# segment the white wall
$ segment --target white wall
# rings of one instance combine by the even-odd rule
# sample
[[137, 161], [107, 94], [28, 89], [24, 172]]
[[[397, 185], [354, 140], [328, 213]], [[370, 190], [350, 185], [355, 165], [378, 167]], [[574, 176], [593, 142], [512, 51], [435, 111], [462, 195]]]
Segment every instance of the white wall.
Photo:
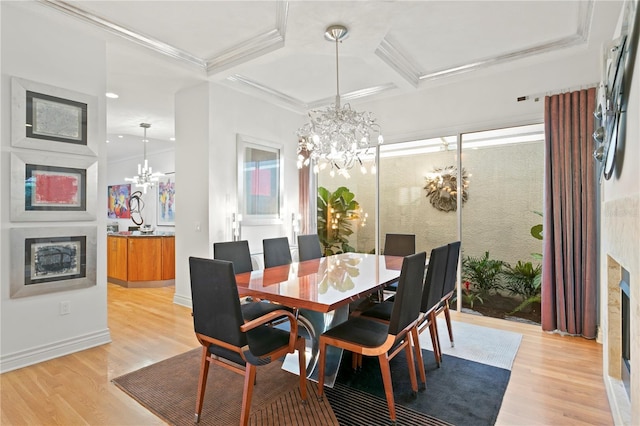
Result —
[[290, 226], [286, 218], [297, 212], [298, 196], [296, 157], [297, 139], [295, 131], [304, 121], [305, 117], [215, 83], [204, 83], [180, 92], [176, 96], [176, 138], [179, 142], [176, 151], [176, 192], [180, 198], [176, 224], [176, 293], [174, 299], [177, 303], [190, 305], [190, 290], [188, 264], [188, 256], [213, 257], [212, 242], [231, 241], [231, 213], [237, 211], [237, 183], [236, 136], [240, 134], [283, 145], [284, 155], [284, 204], [282, 225], [242, 226], [242, 239], [248, 239], [252, 253], [262, 253], [262, 238], [289, 236]]
[[[9, 229], [18, 227], [95, 226], [101, 231], [105, 226], [105, 218], [100, 214], [96, 221], [59, 223], [49, 222], [10, 222], [10, 176], [9, 161], [11, 152], [32, 151], [10, 147], [10, 119], [11, 113], [10, 78], [14, 76], [41, 83], [96, 96], [99, 119], [97, 137], [103, 141], [106, 135], [105, 126], [106, 48], [105, 43], [83, 33], [81, 26], [74, 22], [61, 25], [55, 17], [43, 14], [46, 9], [36, 2], [1, 2], [1, 92], [1, 163], [0, 184], [2, 189], [0, 210], [2, 255], [0, 274], [1, 337], [0, 370], [6, 371], [108, 342], [110, 338], [107, 322], [106, 299], [106, 238], [104, 233], [97, 232], [97, 285], [88, 288], [13, 299], [9, 297], [10, 269], [22, 265], [11, 265], [8, 254], [17, 248], [9, 247]], [[98, 170], [98, 189], [105, 186], [105, 151], [99, 143]], [[71, 314], [62, 316], [58, 314], [60, 301], [70, 301]], [[97, 211], [106, 211], [106, 197], [104, 192], [98, 191]]]
[[188, 256], [212, 257], [209, 234], [210, 221], [209, 196], [210, 187], [214, 179], [215, 171], [211, 169], [209, 157], [211, 149], [210, 142], [210, 83], [203, 83], [176, 93], [175, 109], [176, 113], [175, 131], [177, 143], [175, 158], [176, 175], [180, 177], [176, 181], [176, 191], [179, 195], [175, 229], [176, 279], [174, 302], [190, 307], [191, 299], [188, 260]]
[[[110, 185], [120, 185], [129, 183], [124, 180], [125, 177], [133, 177], [137, 172], [138, 165], [143, 161], [142, 154], [140, 156], [116, 161], [110, 161], [107, 165], [107, 175], [105, 188], [99, 189], [106, 194]], [[141, 198], [144, 202], [144, 207], [142, 213], [144, 223], [153, 226], [158, 231], [170, 232], [174, 231], [174, 226], [157, 226], [157, 186], [152, 189], [148, 189], [147, 194], [143, 193]], [[175, 150], [167, 150], [160, 152], [148, 153], [147, 156], [148, 161], [154, 172], [171, 173], [169, 176], [173, 179], [176, 177], [175, 173]], [[129, 226], [138, 226], [130, 219], [107, 219], [107, 223], [118, 223], [120, 231], [126, 231]], [[132, 184], [131, 191], [133, 192], [142, 189], [137, 188]], [[99, 214], [107, 216], [106, 210]], [[149, 143], [153, 143], [153, 139], [149, 139]]]
[[[297, 141], [296, 131], [305, 121], [306, 116], [272, 105], [265, 101], [245, 95], [220, 85], [212, 85], [212, 122], [214, 154], [211, 158], [212, 162], [211, 167], [216, 170], [216, 186], [219, 181], [224, 182], [223, 189], [216, 190], [212, 208], [218, 209], [222, 206], [234, 208], [238, 202], [236, 198], [237, 187], [236, 136], [240, 134], [256, 139], [283, 145], [284, 167], [284, 180], [282, 188], [284, 199], [281, 225], [242, 226], [242, 238], [247, 239], [252, 253], [262, 253], [262, 239], [283, 236], [290, 236], [290, 221], [291, 213], [298, 213], [298, 171], [296, 163]], [[212, 241], [224, 241], [231, 239], [230, 228], [226, 222], [216, 221], [211, 234]]]
[[[616, 156], [616, 168], [612, 177], [601, 185], [601, 213], [600, 280], [602, 284], [600, 290], [600, 314], [604, 345], [603, 356], [603, 369], [605, 381], [614, 420], [618, 424], [640, 425], [640, 342], [640, 147], [640, 72], [639, 47], [635, 44], [636, 58], [632, 76], [627, 67], [624, 83], [629, 89], [629, 100], [625, 115], [624, 129], [620, 132], [622, 145]], [[619, 268], [613, 271], [607, 267], [610, 258], [630, 273], [631, 307], [630, 317], [631, 353], [631, 399], [626, 395], [619, 381], [620, 345], [620, 329], [616, 329], [620, 316]], [[616, 38], [620, 33], [620, 27], [612, 35], [612, 39]], [[636, 0], [636, 8], [640, 7]], [[620, 160], [623, 153], [623, 163]]]

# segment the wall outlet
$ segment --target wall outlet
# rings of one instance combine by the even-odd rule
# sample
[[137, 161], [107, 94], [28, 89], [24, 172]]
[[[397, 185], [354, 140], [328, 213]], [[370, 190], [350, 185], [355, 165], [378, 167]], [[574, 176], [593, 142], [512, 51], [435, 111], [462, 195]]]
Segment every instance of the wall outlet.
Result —
[[59, 305], [59, 315], [67, 315], [71, 313], [70, 308], [70, 301], [61, 301]]

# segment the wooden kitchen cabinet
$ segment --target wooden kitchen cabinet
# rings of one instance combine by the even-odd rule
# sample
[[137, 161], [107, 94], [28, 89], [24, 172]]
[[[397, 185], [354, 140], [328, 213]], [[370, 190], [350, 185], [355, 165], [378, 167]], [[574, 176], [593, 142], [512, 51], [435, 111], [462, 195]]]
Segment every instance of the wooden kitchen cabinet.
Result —
[[175, 279], [175, 238], [162, 238], [162, 275], [161, 279], [166, 280]]
[[107, 276], [120, 280], [127, 281], [128, 277], [128, 265], [127, 258], [128, 260], [127, 239], [123, 238], [108, 237], [107, 263]]
[[173, 235], [140, 234], [131, 232], [123, 232], [109, 235], [107, 239], [108, 248], [107, 269], [108, 281], [128, 287], [156, 287], [172, 285], [175, 283], [175, 239]]

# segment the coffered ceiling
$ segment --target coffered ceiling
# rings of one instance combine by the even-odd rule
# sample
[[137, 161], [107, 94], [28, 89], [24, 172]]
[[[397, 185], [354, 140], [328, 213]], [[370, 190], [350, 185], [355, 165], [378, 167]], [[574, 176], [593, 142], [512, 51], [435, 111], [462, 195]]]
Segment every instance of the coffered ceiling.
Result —
[[340, 90], [342, 97], [353, 102], [373, 97], [398, 95], [466, 78], [481, 70], [499, 69], [526, 61], [546, 61], [559, 53], [570, 54], [594, 43], [599, 44], [611, 39], [622, 3], [613, 1], [288, 1], [75, 1], [41, 0], [40, 5], [63, 20], [79, 20], [94, 34], [107, 40], [107, 89], [120, 95], [120, 99], [109, 99], [107, 103], [107, 133], [116, 143], [109, 147], [109, 158], [127, 156], [125, 144], [116, 135], [140, 138], [139, 122], [145, 121], [153, 124], [148, 135], [154, 140], [168, 140], [173, 134], [173, 98], [178, 90], [206, 80], [215, 81], [267, 99], [284, 107], [303, 113], [310, 108], [331, 103], [336, 95], [335, 46], [323, 38], [325, 27], [338, 23], [348, 26], [349, 36], [340, 46]]

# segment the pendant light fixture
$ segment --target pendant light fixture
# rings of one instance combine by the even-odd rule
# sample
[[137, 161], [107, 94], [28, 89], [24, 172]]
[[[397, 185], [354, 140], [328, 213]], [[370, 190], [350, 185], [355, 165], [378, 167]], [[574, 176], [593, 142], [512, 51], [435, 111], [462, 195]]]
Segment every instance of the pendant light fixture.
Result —
[[[323, 110], [314, 110], [309, 112], [309, 122], [302, 126], [297, 132], [299, 140], [297, 152], [298, 156], [297, 164], [300, 169], [314, 162], [314, 172], [327, 165], [331, 166], [331, 176], [337, 173], [348, 177], [348, 170], [357, 164], [363, 173], [367, 172], [361, 158], [377, 145], [383, 143], [383, 137], [376, 120], [370, 112], [358, 112], [352, 109], [349, 104], [341, 105], [339, 81], [339, 65], [338, 46], [348, 35], [348, 29], [341, 25], [332, 25], [325, 30], [325, 40], [335, 42], [336, 62], [336, 95], [335, 104]], [[371, 170], [375, 174], [375, 162]]]
[[143, 164], [139, 163], [138, 166], [138, 174], [132, 178], [125, 177], [125, 181], [134, 183], [137, 188], [142, 188], [144, 193], [146, 194], [148, 188], [153, 188], [155, 183], [158, 181], [159, 177], [165, 174], [158, 172], [152, 172], [152, 168], [148, 164], [146, 149], [148, 141], [147, 136], [147, 129], [151, 127], [151, 125], [147, 123], [141, 123], [140, 125], [144, 130], [143, 147]]

